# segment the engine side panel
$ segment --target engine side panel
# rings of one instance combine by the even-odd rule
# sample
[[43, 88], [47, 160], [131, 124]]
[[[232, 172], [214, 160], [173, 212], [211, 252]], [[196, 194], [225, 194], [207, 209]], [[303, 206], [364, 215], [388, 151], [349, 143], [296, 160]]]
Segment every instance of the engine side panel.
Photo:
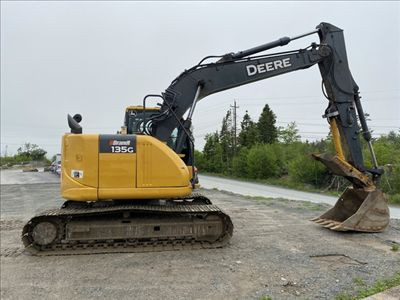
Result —
[[99, 189], [108, 188], [136, 188], [136, 135], [99, 135]]
[[137, 138], [137, 188], [170, 187], [182, 187], [190, 185], [190, 174], [188, 168], [179, 156], [169, 147], [152, 136], [138, 135]]
[[134, 135], [109, 135], [87, 134], [65, 134], [63, 138], [61, 192], [63, 197], [69, 200], [82, 201], [90, 201], [116, 199], [149, 199], [172, 198], [187, 196], [193, 191], [190, 181], [190, 172], [185, 164], [174, 151], [165, 144], [150, 136]]
[[63, 198], [72, 200], [83, 201], [93, 201], [98, 199], [97, 189], [98, 187], [98, 134], [64, 134], [62, 141], [62, 161], [61, 184], [61, 193]]

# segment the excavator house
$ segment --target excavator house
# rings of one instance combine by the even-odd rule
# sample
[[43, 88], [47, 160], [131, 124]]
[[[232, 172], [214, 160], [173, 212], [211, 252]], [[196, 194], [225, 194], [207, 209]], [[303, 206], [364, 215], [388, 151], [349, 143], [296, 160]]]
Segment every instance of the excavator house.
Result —
[[[233, 235], [233, 225], [230, 217], [203, 195], [194, 193], [197, 183], [191, 125], [196, 103], [207, 96], [221, 91], [318, 65], [322, 81], [322, 92], [328, 103], [324, 115], [330, 127], [336, 154], [313, 154], [314, 158], [321, 162], [334, 174], [346, 178], [351, 184], [340, 197], [334, 207], [312, 221], [332, 230], [339, 231], [382, 232], [389, 223], [389, 211], [387, 201], [378, 186], [383, 171], [379, 166], [372, 147], [371, 137], [361, 103], [359, 89], [349, 69], [344, 39], [343, 30], [328, 23], [321, 23], [313, 31], [293, 37], [284, 37], [269, 43], [243, 51], [217, 56], [207, 56], [193, 67], [181, 73], [161, 95], [147, 95], [140, 106], [131, 106], [126, 109], [124, 124], [118, 134], [84, 134], [80, 124], [82, 117], [78, 114], [67, 117], [71, 131], [62, 137], [62, 160], [61, 193], [66, 200], [61, 208], [44, 211], [33, 217], [23, 228], [22, 241], [28, 251], [36, 255], [82, 254], [117, 252], [135, 252], [186, 249], [202, 249], [224, 247]], [[320, 40], [302, 49], [275, 53], [262, 53], [267, 50], [286, 45], [292, 41], [310, 35], [316, 35]], [[371, 153], [373, 167], [369, 170], [364, 166], [360, 137], [365, 140]], [[158, 100], [159, 104], [155, 107], [146, 106], [149, 99]]]

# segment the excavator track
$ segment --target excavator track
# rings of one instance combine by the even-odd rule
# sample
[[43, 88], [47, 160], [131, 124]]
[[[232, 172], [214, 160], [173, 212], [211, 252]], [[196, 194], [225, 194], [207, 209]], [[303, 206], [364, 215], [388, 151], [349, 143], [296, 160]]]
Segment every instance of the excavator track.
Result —
[[201, 195], [196, 194], [184, 198], [163, 200], [156, 204], [135, 204], [124, 201], [108, 201], [104, 202], [71, 204], [67, 201], [62, 208], [44, 211], [31, 219], [24, 227], [22, 233], [22, 240], [26, 250], [34, 255], [63, 255], [134, 252], [149, 252], [175, 250], [219, 248], [225, 246], [233, 235], [233, 225], [229, 216], [222, 211], [207, 198]]

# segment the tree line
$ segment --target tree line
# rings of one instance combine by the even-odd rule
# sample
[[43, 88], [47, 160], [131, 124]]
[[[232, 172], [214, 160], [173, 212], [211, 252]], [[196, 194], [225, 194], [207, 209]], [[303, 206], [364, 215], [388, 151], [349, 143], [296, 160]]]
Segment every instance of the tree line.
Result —
[[[257, 121], [252, 120], [247, 110], [241, 122], [239, 133], [235, 134], [232, 112], [228, 110], [222, 121], [221, 129], [206, 135], [205, 140], [205, 145], [202, 152], [198, 151], [195, 152], [196, 165], [200, 172], [219, 174], [235, 177], [260, 180], [293, 188], [343, 191], [348, 184], [346, 180], [334, 175], [321, 163], [311, 158], [311, 153], [323, 153], [328, 152], [334, 154], [334, 146], [330, 135], [317, 141], [302, 141], [297, 126], [295, 122], [290, 123], [285, 127], [276, 127], [276, 116], [267, 103], [263, 109]], [[373, 144], [380, 165], [385, 166], [385, 173], [381, 179], [381, 187], [390, 197], [391, 201], [400, 203], [400, 132], [391, 132], [374, 140]], [[366, 143], [361, 140], [366, 167], [372, 168], [370, 155]]]
[[7, 166], [5, 165], [11, 166], [17, 164], [26, 163], [34, 161], [42, 161], [46, 163], [50, 163], [46, 158], [47, 152], [43, 149], [38, 146], [38, 145], [27, 142], [17, 149], [17, 154], [10, 156], [5, 155], [1, 156], [0, 163], [1, 166]]

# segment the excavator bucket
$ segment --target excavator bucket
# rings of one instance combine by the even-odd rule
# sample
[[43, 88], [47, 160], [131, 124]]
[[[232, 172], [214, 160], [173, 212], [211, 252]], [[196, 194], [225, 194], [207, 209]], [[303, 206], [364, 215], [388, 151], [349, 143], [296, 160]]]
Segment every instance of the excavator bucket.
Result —
[[335, 206], [319, 217], [310, 220], [332, 230], [339, 231], [383, 232], [389, 223], [389, 211], [387, 201], [382, 191], [378, 189], [371, 190], [357, 189], [349, 187], [344, 192], [336, 203]]
[[321, 162], [330, 169], [332, 173], [346, 178], [356, 186], [347, 188], [333, 207], [321, 216], [310, 220], [332, 230], [341, 231], [381, 232], [386, 228], [389, 223], [390, 216], [387, 201], [382, 191], [376, 187], [370, 179], [346, 162], [341, 159], [337, 156], [332, 156], [328, 154], [312, 154], [313, 158]]

